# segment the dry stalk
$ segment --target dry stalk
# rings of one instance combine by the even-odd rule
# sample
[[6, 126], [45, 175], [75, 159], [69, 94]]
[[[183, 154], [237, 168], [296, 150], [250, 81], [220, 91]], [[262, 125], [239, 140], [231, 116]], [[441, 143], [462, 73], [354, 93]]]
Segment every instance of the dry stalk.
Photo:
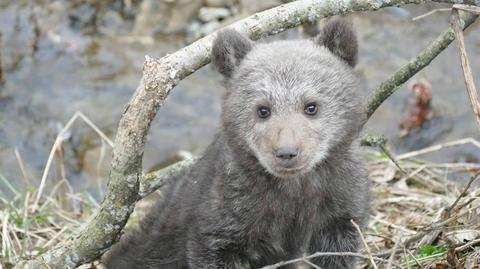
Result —
[[477, 120], [478, 126], [480, 129], [480, 104], [478, 100], [478, 96], [471, 68], [465, 46], [463, 33], [458, 8], [454, 6], [452, 10], [452, 21], [451, 21], [457, 41], [459, 49], [461, 61], [461, 65], [463, 70], [468, 95], [470, 99], [472, 108]]
[[378, 266], [377, 266], [373, 257], [370, 249], [366, 241], [362, 231], [358, 224], [352, 219], [351, 218], [351, 222], [353, 226], [354, 226], [358, 233], [362, 242], [363, 243], [366, 250], [369, 258], [372, 265], [375, 269], [378, 269]]
[[422, 19], [426, 17], [434, 14], [438, 12], [452, 11], [451, 10], [451, 8], [438, 8], [440, 9], [435, 9], [421, 15], [417, 16], [413, 18], [412, 17], [412, 21], [414, 21]]
[[65, 136], [77, 119], [78, 118], [82, 119], [86, 123], [103, 139], [111, 146], [113, 147], [113, 142], [92, 122], [81, 112], [77, 111], [70, 119], [67, 123], [62, 129], [57, 136], [51, 150], [44, 169], [38, 190], [37, 195], [32, 208], [33, 212], [34, 212], [38, 209], [38, 205], [42, 196], [43, 192], [50, 169], [52, 162], [56, 152], [60, 149], [61, 145], [65, 139]]
[[16, 147], [14, 151], [14, 152], [22, 174], [24, 181], [27, 186], [29, 186], [31, 185], [30, 181], [29, 176], [25, 167], [24, 161], [23, 160], [20, 154], [20, 153]]
[[422, 149], [409, 152], [399, 155], [396, 158], [399, 160], [411, 158], [421, 155], [437, 151], [442, 149], [451, 147], [459, 145], [470, 144], [474, 145], [475, 146], [480, 149], [480, 142], [473, 138], [469, 137], [470, 138], [465, 138], [440, 144], [432, 146], [427, 147]]
[[391, 269], [395, 258], [395, 255], [401, 244], [401, 239], [400, 241], [401, 236], [398, 236], [395, 241], [394, 247], [392, 248], [392, 252], [388, 260], [388, 265], [387, 263], [386, 269]]
[[472, 176], [462, 192], [457, 198], [452, 205], [446, 208], [447, 213], [448, 211], [448, 215], [449, 217], [451, 213], [461, 199], [465, 196], [466, 196], [468, 190], [473, 182], [480, 177], [480, 172], [477, 172], [476, 174]]
[[[336, 256], [347, 256], [360, 258], [368, 260], [370, 260], [370, 256], [359, 253], [353, 252], [316, 252], [316, 253], [303, 257], [286, 261], [284, 261], [274, 264], [263, 267], [259, 269], [274, 269], [282, 267], [287, 265], [294, 264], [299, 262], [303, 262], [304, 260], [308, 260], [319, 257]], [[373, 259], [374, 260], [379, 262], [388, 263], [387, 259], [383, 259], [378, 257], [372, 257]], [[396, 263], [393, 263], [394, 266], [398, 268], [402, 268], [400, 264]]]

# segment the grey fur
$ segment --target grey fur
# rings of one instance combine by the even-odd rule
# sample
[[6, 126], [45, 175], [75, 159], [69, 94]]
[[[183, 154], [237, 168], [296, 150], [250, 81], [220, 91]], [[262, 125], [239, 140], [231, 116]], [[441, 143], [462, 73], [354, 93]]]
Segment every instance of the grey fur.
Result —
[[[227, 79], [222, 111], [222, 128], [201, 159], [185, 174], [175, 179], [142, 223], [141, 228], [122, 239], [103, 260], [110, 269], [137, 268], [192, 268], [226, 269], [257, 268], [318, 251], [357, 251], [358, 235], [350, 222], [351, 218], [363, 226], [367, 220], [369, 184], [364, 164], [360, 155], [357, 138], [361, 128], [366, 119], [360, 96], [362, 85], [349, 64], [337, 56], [339, 46], [332, 51], [310, 40], [284, 41], [252, 45], [245, 55], [237, 58], [235, 49], [246, 47], [235, 43], [246, 44], [239, 34], [225, 33], [219, 35], [213, 50], [214, 62]], [[322, 257], [312, 261], [323, 269], [353, 268], [354, 259], [350, 257]], [[286, 166], [275, 157], [275, 150], [282, 147], [294, 147], [298, 152], [294, 162]], [[317, 116], [304, 115], [305, 103], [316, 102], [319, 108]], [[265, 120], [257, 117], [257, 108], [263, 105], [271, 107], [271, 116]], [[284, 268], [307, 268], [304, 263]], [[235, 65], [229, 59], [236, 59]]]
[[212, 47], [212, 63], [216, 66], [218, 71], [226, 77], [230, 77], [233, 71], [239, 64], [246, 54], [251, 50], [252, 46], [252, 42], [248, 39], [242, 36], [238, 32], [229, 29], [225, 29], [220, 32], [217, 37]]
[[353, 30], [350, 24], [343, 20], [339, 19], [335, 19], [327, 24], [322, 30], [318, 38], [318, 42], [322, 45], [326, 46], [330, 50], [336, 55], [346, 61], [350, 66], [355, 66], [357, 62], [358, 47], [356, 35]]

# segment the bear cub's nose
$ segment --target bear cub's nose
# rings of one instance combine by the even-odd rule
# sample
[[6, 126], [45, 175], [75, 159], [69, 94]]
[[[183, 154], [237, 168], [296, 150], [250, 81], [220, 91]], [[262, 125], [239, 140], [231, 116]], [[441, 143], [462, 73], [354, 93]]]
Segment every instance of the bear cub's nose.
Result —
[[298, 151], [296, 148], [290, 147], [279, 147], [275, 152], [277, 160], [278, 159], [283, 162], [287, 163], [286, 164], [292, 161], [298, 155]]

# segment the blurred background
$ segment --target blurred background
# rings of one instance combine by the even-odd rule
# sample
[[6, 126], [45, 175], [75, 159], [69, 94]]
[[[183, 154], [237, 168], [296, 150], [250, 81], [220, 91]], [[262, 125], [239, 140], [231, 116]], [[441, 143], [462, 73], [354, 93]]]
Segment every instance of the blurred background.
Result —
[[[76, 112], [81, 112], [113, 141], [121, 113], [140, 80], [145, 55], [157, 57], [170, 53], [232, 22], [262, 10], [281, 4], [278, 0], [257, 1], [249, 0], [104, 0], [10, 1], [0, 0], [0, 194], [8, 196], [9, 188], [21, 188], [25, 185], [38, 186], [55, 138]], [[479, 134], [466, 91], [456, 45], [453, 44], [426, 68], [400, 89], [380, 107], [369, 122], [365, 132], [376, 135], [383, 134], [389, 139], [389, 148], [396, 153], [401, 153], [440, 143], [468, 137], [478, 138]], [[172, 92], [159, 112], [150, 131], [144, 157], [144, 170], [150, 171], [170, 163], [186, 152], [200, 154], [210, 141], [218, 128], [222, 88], [220, 75], [209, 65], [181, 82]], [[367, 86], [366, 97], [389, 75], [417, 54], [449, 24], [449, 11], [442, 11], [416, 20], [412, 19], [431, 10], [445, 7], [436, 3], [398, 8], [389, 8], [373, 13], [358, 13], [348, 16], [358, 33], [360, 49], [358, 71], [364, 78]], [[92, 127], [79, 118], [62, 136], [63, 142], [53, 161], [46, 185], [52, 187], [59, 178], [66, 178], [76, 192], [89, 192], [94, 199], [99, 199], [108, 174], [111, 148]], [[479, 162], [480, 150], [470, 144], [436, 152], [424, 158], [439, 162]], [[466, 33], [466, 44], [477, 85], [480, 85], [480, 27], [477, 22]], [[267, 39], [308, 38], [315, 35], [322, 23], [316, 25], [306, 25]]]

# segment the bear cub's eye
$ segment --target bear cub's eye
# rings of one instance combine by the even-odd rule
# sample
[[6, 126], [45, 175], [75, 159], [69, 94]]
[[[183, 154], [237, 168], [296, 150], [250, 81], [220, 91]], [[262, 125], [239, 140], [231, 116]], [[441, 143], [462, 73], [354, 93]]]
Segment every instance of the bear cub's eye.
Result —
[[308, 116], [312, 116], [316, 114], [318, 110], [317, 104], [315, 103], [309, 103], [305, 106], [304, 110], [305, 114], [310, 115]]
[[269, 108], [265, 106], [260, 106], [257, 111], [257, 113], [259, 117], [264, 119], [269, 117], [271, 113]]

